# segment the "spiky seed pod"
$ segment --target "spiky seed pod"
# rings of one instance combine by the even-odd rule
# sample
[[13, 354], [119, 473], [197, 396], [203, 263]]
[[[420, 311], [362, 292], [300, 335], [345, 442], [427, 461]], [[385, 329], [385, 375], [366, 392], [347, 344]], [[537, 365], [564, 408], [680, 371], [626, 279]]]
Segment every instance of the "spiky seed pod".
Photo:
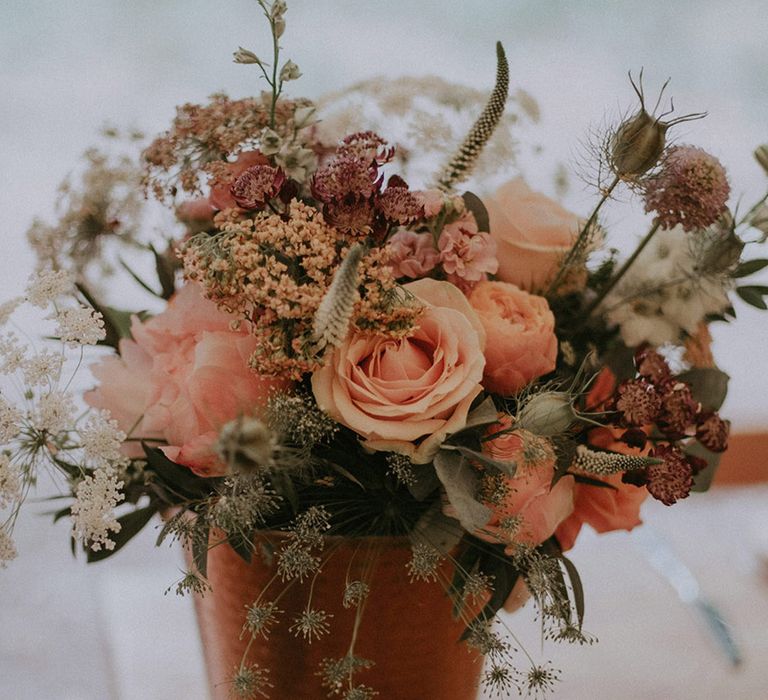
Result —
[[359, 274], [359, 267], [365, 251], [365, 245], [357, 243], [351, 247], [335, 274], [333, 280], [320, 305], [315, 315], [313, 327], [313, 337], [318, 354], [322, 353], [327, 347], [338, 347], [343, 341], [347, 333], [353, 309], [359, 295], [357, 287]]
[[481, 152], [489, 140], [503, 115], [508, 95], [509, 81], [509, 68], [502, 44], [498, 41], [496, 45], [497, 59], [497, 69], [495, 86], [483, 111], [456, 153], [444, 169], [438, 180], [437, 187], [446, 192], [452, 191], [456, 185], [467, 179], [471, 173]]
[[652, 464], [658, 464], [662, 460], [636, 455], [626, 455], [612, 452], [594, 451], [581, 444], [577, 449], [575, 459], [572, 465], [573, 468], [596, 475], [606, 476], [636, 469], [643, 469]]

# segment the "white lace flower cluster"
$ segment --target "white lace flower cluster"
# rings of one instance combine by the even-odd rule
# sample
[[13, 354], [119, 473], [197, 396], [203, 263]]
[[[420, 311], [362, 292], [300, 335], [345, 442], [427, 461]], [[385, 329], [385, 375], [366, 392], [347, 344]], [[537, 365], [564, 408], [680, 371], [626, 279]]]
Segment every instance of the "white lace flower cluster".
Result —
[[[12, 535], [18, 513], [29, 487], [42, 467], [57, 469], [75, 486], [76, 501], [72, 508], [73, 529], [77, 537], [94, 549], [114, 547], [109, 535], [119, 531], [120, 526], [112, 511], [122, 499], [120, 473], [129, 462], [120, 449], [126, 436], [107, 412], [94, 412], [82, 424], [78, 419], [78, 406], [74, 396], [68, 389], [74, 377], [63, 377], [69, 347], [83, 351], [83, 346], [94, 345], [105, 337], [104, 323], [99, 313], [76, 300], [74, 282], [67, 272], [47, 270], [31, 278], [24, 295], [0, 305], [0, 374], [8, 377], [7, 386], [15, 388], [18, 398], [4, 389], [0, 394], [0, 463], [0, 510], [6, 511], [0, 519], [0, 567], [15, 557]], [[53, 309], [47, 319], [54, 321], [58, 347], [35, 348], [20, 341], [16, 333], [1, 328], [9, 323], [16, 309], [24, 302], [41, 309]]]
[[75, 489], [76, 499], [71, 508], [71, 515], [73, 523], [73, 536], [85, 543], [94, 551], [99, 551], [103, 548], [109, 550], [114, 549], [115, 545], [109, 534], [120, 532], [121, 526], [114, 514], [114, 509], [124, 498], [121, 490], [124, 484], [120, 481], [116, 470], [109, 468], [99, 468], [91, 475], [85, 476]]
[[727, 275], [707, 274], [702, 268], [701, 262], [703, 250], [695, 239], [704, 233], [686, 233], [680, 226], [669, 230], [660, 230], [622, 280], [603, 303], [609, 323], [619, 326], [624, 343], [631, 348], [646, 342], [656, 346], [679, 341], [683, 333], [694, 334], [706, 315], [722, 313], [730, 304], [726, 293], [731, 280]]

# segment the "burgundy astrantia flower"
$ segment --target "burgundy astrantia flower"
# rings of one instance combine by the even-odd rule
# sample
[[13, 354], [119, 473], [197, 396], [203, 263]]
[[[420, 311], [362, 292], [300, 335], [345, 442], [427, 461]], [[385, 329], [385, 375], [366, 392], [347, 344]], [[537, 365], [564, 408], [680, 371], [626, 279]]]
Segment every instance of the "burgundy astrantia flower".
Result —
[[371, 198], [379, 189], [382, 181], [374, 161], [346, 154], [336, 157], [329, 163], [316, 171], [312, 179], [311, 188], [314, 197], [324, 203], [341, 202], [348, 204]]
[[285, 181], [285, 175], [281, 168], [268, 165], [255, 165], [248, 168], [236, 178], [231, 187], [230, 192], [238, 206], [244, 209], [263, 209], [270, 200], [276, 197]]
[[718, 414], [713, 412], [705, 415], [697, 427], [696, 436], [699, 441], [703, 445], [708, 449], [714, 452], [722, 452], [727, 449], [730, 427], [730, 422], [722, 419]]
[[399, 177], [393, 176], [388, 183], [387, 188], [376, 199], [376, 209], [386, 220], [402, 225], [409, 224], [424, 216], [424, 206], [414, 194], [410, 192], [406, 183]]
[[693, 436], [696, 432], [697, 420], [701, 410], [701, 405], [695, 401], [692, 395], [690, 386], [684, 382], [674, 382], [666, 386], [661, 398], [661, 410], [656, 422], [660, 430], [669, 438], [676, 439]]
[[670, 149], [658, 174], [650, 178], [646, 186], [645, 199], [645, 212], [655, 212], [662, 226], [668, 229], [680, 225], [687, 231], [704, 229], [716, 222], [725, 211], [730, 188], [724, 168], [717, 158], [698, 148], [687, 145], [680, 145]]
[[647, 467], [645, 476], [646, 487], [652, 496], [666, 505], [672, 505], [678, 500], [686, 498], [689, 494], [693, 485], [693, 468], [687, 457], [678, 447], [671, 445], [661, 445], [654, 449], [653, 456], [663, 461], [659, 464], [654, 464]]
[[653, 384], [643, 378], [625, 381], [618, 388], [618, 398], [616, 402], [616, 407], [628, 426], [640, 426], [655, 423], [662, 405], [662, 399]]
[[366, 235], [372, 232], [372, 228], [374, 216], [374, 208], [369, 200], [356, 200], [352, 199], [348, 201], [343, 200], [336, 202], [327, 203], [323, 209], [326, 221], [344, 233], [362, 235]]
[[650, 346], [643, 346], [635, 353], [635, 365], [639, 374], [655, 385], [661, 385], [671, 378], [672, 373], [668, 363], [663, 356]]
[[370, 131], [352, 133], [345, 137], [336, 152], [340, 156], [348, 156], [362, 160], [373, 161], [379, 166], [391, 161], [395, 151], [395, 147], [388, 147], [386, 140], [385, 140], [374, 132]]

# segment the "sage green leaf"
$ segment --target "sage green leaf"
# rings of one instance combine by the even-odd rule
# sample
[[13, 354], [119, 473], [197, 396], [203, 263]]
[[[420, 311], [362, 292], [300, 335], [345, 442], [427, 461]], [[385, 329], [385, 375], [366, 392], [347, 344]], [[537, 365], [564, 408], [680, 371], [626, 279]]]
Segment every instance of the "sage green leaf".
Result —
[[727, 394], [729, 375], [716, 368], [695, 368], [681, 374], [676, 377], [690, 385], [692, 394], [695, 400], [701, 403], [706, 410], [714, 411], [719, 409], [723, 403]]
[[432, 464], [426, 465], [412, 465], [411, 469], [413, 476], [413, 482], [407, 486], [412, 496], [418, 501], [423, 501], [435, 491], [440, 485], [440, 481]]
[[512, 461], [508, 461], [496, 460], [481, 452], [462, 446], [457, 445], [455, 446], [444, 446], [443, 449], [457, 452], [468, 459], [499, 470], [511, 477], [515, 475], [517, 467], [516, 463]]
[[490, 519], [492, 514], [491, 510], [476, 499], [478, 484], [478, 477], [477, 472], [467, 461], [463, 456], [455, 452], [440, 450], [434, 460], [435, 471], [445, 490], [450, 504], [456, 511], [458, 520], [467, 531], [471, 533], [485, 526]]
[[721, 453], [715, 453], [709, 450], [698, 441], [694, 441], [683, 449], [685, 453], [703, 459], [707, 462], [707, 466], [694, 476], [694, 483], [692, 489], [695, 492], [705, 492], [709, 490], [719, 465], [721, 457]]
[[564, 556], [560, 556], [560, 560], [565, 568], [569, 578], [574, 598], [574, 606], [576, 610], [578, 621], [580, 631], [582, 629], [585, 608], [584, 597], [584, 589], [577, 569], [571, 560]]
[[479, 231], [486, 232], [490, 232], [489, 214], [483, 202], [478, 196], [468, 190], [462, 196], [466, 208], [474, 215]]
[[768, 259], [754, 259], [741, 262], [731, 277], [737, 278], [746, 277], [759, 271], [768, 266]]

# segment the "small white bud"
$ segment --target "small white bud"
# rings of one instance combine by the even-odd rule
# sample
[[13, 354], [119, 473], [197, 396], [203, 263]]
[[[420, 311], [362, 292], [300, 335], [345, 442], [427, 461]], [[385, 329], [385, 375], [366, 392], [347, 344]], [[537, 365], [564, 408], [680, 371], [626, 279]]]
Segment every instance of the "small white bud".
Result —
[[302, 74], [298, 66], [293, 61], [289, 60], [281, 67], [280, 76], [280, 80], [284, 82], [298, 79]]
[[242, 64], [261, 64], [260, 59], [251, 51], [240, 46], [233, 54], [233, 58], [234, 62]]

